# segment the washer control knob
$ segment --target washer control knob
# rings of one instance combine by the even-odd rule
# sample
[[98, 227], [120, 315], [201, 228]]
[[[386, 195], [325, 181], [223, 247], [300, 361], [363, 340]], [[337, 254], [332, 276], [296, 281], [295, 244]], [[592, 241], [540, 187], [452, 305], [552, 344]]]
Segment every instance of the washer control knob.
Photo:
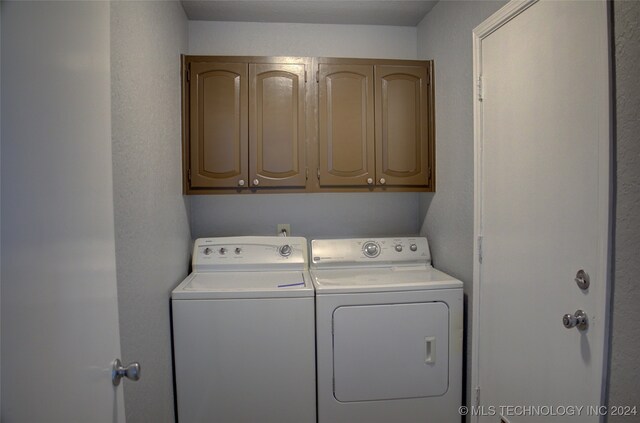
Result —
[[279, 248], [279, 252], [281, 256], [286, 257], [290, 256], [292, 252], [292, 247], [289, 245], [284, 245]]
[[237, 255], [241, 253], [242, 249], [240, 247], [236, 247], [235, 250], [235, 254], [237, 254]]
[[410, 246], [410, 250], [414, 252], [417, 251], [417, 245], [415, 244], [411, 244]]
[[212, 254], [212, 252], [213, 252], [211, 248], [207, 247], [203, 250], [204, 255], [205, 255], [209, 256], [208, 255]]
[[396, 245], [395, 246], [395, 250], [398, 252], [402, 252], [403, 248], [402, 245], [398, 244]]
[[377, 257], [380, 253], [380, 248], [377, 243], [373, 242], [374, 241], [370, 241], [366, 243], [365, 244], [363, 248], [364, 254], [368, 257], [372, 258]]
[[225, 255], [227, 251], [227, 249], [223, 247], [222, 246], [219, 250], [219, 254], [221, 255]]

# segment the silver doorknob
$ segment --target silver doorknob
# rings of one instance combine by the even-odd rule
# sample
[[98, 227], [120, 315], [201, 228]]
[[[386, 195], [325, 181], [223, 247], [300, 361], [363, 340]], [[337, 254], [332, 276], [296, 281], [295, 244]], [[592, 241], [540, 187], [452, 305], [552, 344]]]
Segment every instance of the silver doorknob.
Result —
[[588, 327], [588, 319], [586, 313], [581, 310], [577, 310], [574, 315], [568, 314], [563, 315], [563, 325], [569, 329], [575, 327], [580, 330], [586, 330]]
[[380, 184], [382, 185], [386, 184], [386, 182], [385, 178], [381, 178], [379, 181]]
[[122, 378], [125, 377], [130, 380], [135, 381], [139, 380], [141, 372], [140, 363], [134, 362], [125, 367], [122, 366], [120, 359], [116, 359], [113, 364], [112, 373], [112, 381], [114, 386], [118, 386]]
[[241, 178], [238, 182], [238, 186], [243, 186], [245, 185], [245, 181], [242, 179]]
[[257, 178], [253, 180], [253, 184], [254, 186], [258, 186], [260, 182]]
[[368, 178], [367, 180], [367, 184], [369, 184], [369, 185], [373, 184], [374, 181], [373, 178]]

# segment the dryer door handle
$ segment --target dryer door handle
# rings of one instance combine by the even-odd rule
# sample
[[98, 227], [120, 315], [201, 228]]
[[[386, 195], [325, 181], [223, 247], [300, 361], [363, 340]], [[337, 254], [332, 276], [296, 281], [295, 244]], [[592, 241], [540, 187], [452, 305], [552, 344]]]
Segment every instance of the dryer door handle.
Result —
[[435, 364], [436, 356], [436, 338], [434, 337], [425, 337], [425, 363], [430, 364]]

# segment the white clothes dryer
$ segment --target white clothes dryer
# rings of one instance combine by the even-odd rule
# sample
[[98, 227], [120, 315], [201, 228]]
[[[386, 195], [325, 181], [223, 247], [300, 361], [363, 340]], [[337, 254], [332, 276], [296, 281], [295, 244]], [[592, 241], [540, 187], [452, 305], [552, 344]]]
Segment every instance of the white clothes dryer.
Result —
[[463, 299], [462, 282], [432, 267], [426, 237], [394, 238], [315, 240], [311, 241], [311, 274], [316, 293], [317, 385], [319, 423], [351, 423], [356, 422], [379, 423], [460, 423], [459, 409], [462, 395]]
[[193, 271], [172, 293], [172, 310], [178, 421], [182, 423], [216, 422], [221, 423], [280, 423], [284, 422], [316, 423], [314, 292], [308, 271], [307, 240], [299, 237], [231, 237], [196, 239], [193, 253]]

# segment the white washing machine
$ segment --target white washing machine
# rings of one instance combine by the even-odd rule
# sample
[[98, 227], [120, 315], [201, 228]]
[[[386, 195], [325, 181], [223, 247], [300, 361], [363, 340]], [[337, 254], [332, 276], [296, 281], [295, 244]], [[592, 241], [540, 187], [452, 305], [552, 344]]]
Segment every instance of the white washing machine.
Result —
[[249, 423], [316, 422], [314, 292], [308, 271], [307, 240], [300, 237], [228, 237], [196, 239], [193, 254], [193, 272], [172, 293], [173, 336], [178, 418], [181, 423]]
[[316, 240], [311, 241], [311, 274], [316, 291], [316, 310], [318, 423], [364, 422], [371, 423], [449, 423], [460, 422], [459, 408], [462, 395], [463, 299], [462, 282], [432, 267], [427, 239], [419, 237], [409, 238], [393, 238]]

